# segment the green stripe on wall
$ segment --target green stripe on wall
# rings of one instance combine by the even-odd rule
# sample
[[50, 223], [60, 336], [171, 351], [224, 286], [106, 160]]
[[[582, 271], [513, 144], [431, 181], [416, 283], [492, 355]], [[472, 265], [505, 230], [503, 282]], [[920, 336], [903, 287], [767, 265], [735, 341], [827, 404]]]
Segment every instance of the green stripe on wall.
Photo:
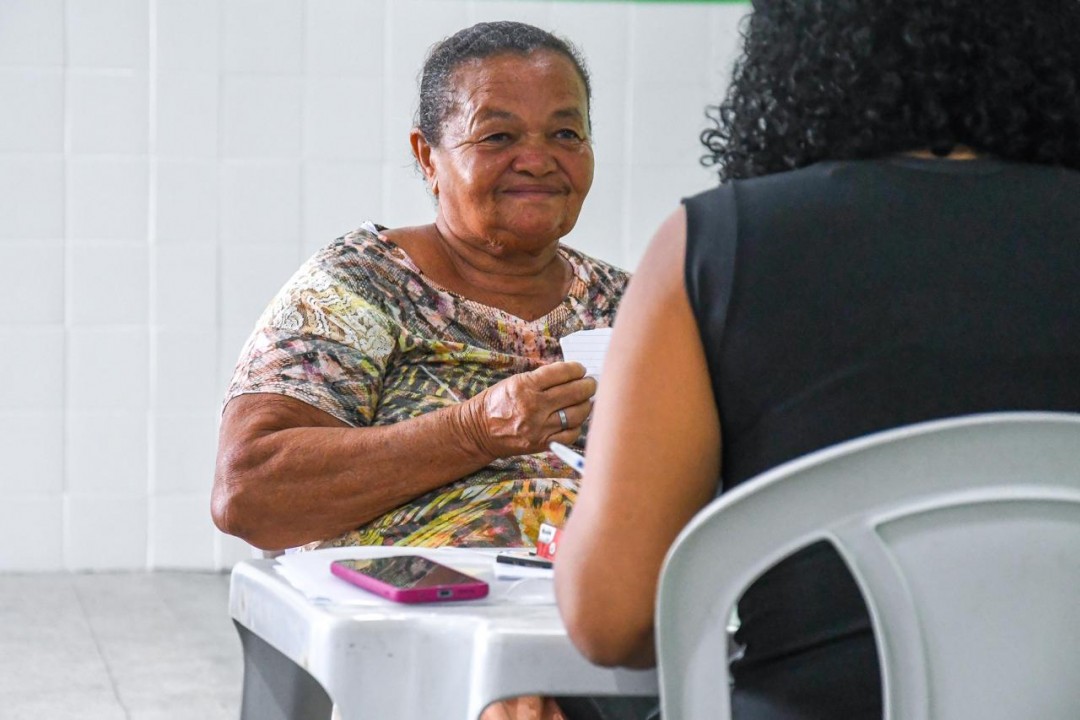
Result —
[[[749, 5], [752, 0], [614, 0], [616, 2], [621, 2], [625, 4], [742, 4]], [[575, 2], [579, 3], [602, 2], [612, 2], [613, 0], [552, 0], [556, 2]]]
[[[630, 4], [745, 4], [749, 5], [751, 0], [617, 0], [615, 1]], [[555, 1], [584, 3], [593, 2], [610, 2], [613, 0], [557, 0]]]

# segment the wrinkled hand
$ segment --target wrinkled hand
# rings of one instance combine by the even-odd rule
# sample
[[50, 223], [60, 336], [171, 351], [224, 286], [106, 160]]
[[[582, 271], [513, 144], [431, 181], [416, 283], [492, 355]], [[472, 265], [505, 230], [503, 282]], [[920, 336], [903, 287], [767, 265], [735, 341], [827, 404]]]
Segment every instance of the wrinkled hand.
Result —
[[[589, 415], [597, 385], [595, 379], [585, 377], [585, 369], [580, 363], [556, 362], [533, 371], [512, 376], [490, 387], [464, 403], [469, 433], [479, 449], [491, 457], [498, 458], [541, 452], [553, 441], [571, 445], [580, 436], [582, 425]], [[563, 431], [558, 413], [562, 409], [566, 416], [567, 428]]]

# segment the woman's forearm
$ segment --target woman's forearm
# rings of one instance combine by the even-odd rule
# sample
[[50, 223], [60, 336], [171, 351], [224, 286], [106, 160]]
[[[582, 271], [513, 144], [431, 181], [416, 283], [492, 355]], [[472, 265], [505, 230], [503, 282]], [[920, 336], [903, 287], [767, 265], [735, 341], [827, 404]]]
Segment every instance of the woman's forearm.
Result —
[[280, 549], [334, 537], [353, 529], [429, 491], [477, 471], [495, 459], [476, 443], [475, 420], [467, 406], [452, 406], [393, 425], [355, 429], [302, 402], [281, 396], [245, 395], [231, 400], [223, 417], [212, 504], [213, 517], [219, 528], [263, 549]]

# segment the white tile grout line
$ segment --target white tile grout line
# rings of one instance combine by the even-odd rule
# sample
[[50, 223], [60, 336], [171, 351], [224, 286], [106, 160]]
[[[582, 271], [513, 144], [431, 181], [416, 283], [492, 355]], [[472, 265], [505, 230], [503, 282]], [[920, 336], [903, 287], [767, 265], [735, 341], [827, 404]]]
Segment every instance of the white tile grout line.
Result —
[[63, 182], [62, 189], [62, 225], [63, 271], [62, 287], [63, 297], [61, 379], [61, 493], [61, 551], [60, 565], [67, 570], [69, 566], [69, 549], [73, 541], [70, 530], [70, 514], [68, 498], [68, 470], [70, 465], [67, 450], [69, 435], [68, 407], [67, 398], [69, 386], [68, 378], [70, 363], [70, 340], [69, 336], [71, 295], [70, 284], [72, 265], [72, 251], [68, 236], [68, 208], [70, 200], [68, 190], [68, 156], [71, 144], [71, 120], [68, 98], [68, 63], [69, 57], [68, 0], [61, 0], [62, 24], [62, 47], [61, 70], [63, 77], [63, 94], [61, 110], [63, 114], [62, 165]]
[[636, 7], [630, 6], [623, 11], [628, 15], [624, 31], [626, 35], [626, 59], [625, 90], [623, 112], [625, 118], [621, 166], [622, 174], [622, 189], [620, 221], [620, 267], [632, 273], [636, 270], [636, 263], [631, 267], [630, 258], [633, 234], [640, 229], [632, 227], [631, 217], [633, 185], [632, 169], [634, 112], [636, 62], [635, 51], [635, 30], [639, 22]]
[[299, 193], [296, 231], [297, 239], [295, 251], [296, 257], [295, 266], [297, 267], [306, 260], [306, 247], [307, 217], [308, 213], [307, 200], [308, 191], [307, 184], [309, 161], [309, 152], [306, 129], [309, 110], [308, 101], [308, 60], [307, 56], [308, 44], [308, 3], [302, 2], [300, 8], [300, 59], [299, 77], [298, 87], [300, 107], [300, 116], [298, 126], [299, 138], [298, 187]]
[[[224, 325], [224, 249], [221, 237], [223, 210], [223, 146], [225, 119], [225, 51], [227, 19], [226, 14], [226, 3], [220, 1], [216, 6], [217, 57], [215, 64], [216, 88], [215, 168], [215, 220], [214, 227], [215, 279], [214, 285], [215, 299], [215, 381], [223, 398], [225, 389], [220, 386], [226, 369], [222, 359], [226, 331]], [[227, 550], [223, 534], [214, 527], [213, 531], [213, 568], [221, 570], [227, 567], [225, 555]], [[220, 409], [216, 420], [219, 426], [221, 416]], [[239, 347], [234, 352], [239, 354]]]
[[159, 361], [155, 330], [158, 320], [156, 299], [159, 279], [157, 268], [158, 240], [156, 236], [158, 170], [157, 137], [158, 127], [156, 110], [158, 90], [158, 50], [157, 46], [158, 0], [147, 0], [148, 19], [147, 38], [148, 45], [147, 82], [148, 121], [147, 216], [146, 230], [148, 275], [147, 290], [147, 345], [148, 361], [146, 423], [146, 489], [147, 493], [146, 510], [147, 517], [145, 535], [145, 569], [152, 569], [155, 552], [153, 541], [155, 516], [152, 510], [155, 504], [157, 433], [159, 424], [154, 422], [157, 414], [159, 395], [156, 379]]

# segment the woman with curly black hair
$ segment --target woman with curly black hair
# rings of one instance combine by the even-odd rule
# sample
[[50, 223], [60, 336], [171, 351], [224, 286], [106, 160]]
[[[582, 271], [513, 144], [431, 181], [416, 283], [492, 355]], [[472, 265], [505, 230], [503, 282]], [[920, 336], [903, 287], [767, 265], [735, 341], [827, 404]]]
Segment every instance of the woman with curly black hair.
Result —
[[717, 166], [721, 180], [754, 177], [803, 167], [820, 161], [870, 158], [921, 150], [945, 157], [960, 146], [1003, 160], [1080, 168], [1080, 9], [1076, 0], [939, 0], [935, 2], [840, 0], [756, 1], [745, 31], [745, 55], [737, 65], [726, 100], [709, 111], [717, 126], [701, 134], [709, 153], [703, 162]]
[[[757, 0], [744, 30], [745, 50], [725, 99], [709, 113], [716, 125], [701, 136], [723, 184], [686, 201], [659, 229], [623, 299], [597, 399], [582, 490], [562, 542], [556, 576], [559, 602], [573, 640], [599, 663], [647, 667], [654, 662], [653, 613], [660, 564], [677, 533], [715, 494], [806, 453], [873, 432], [920, 421], [980, 412], [1015, 410], [1080, 411], [1080, 135], [1080, 2], [1070, 0]], [[881, 718], [882, 702], [876, 650], [866, 607], [852, 578], [832, 547], [821, 543], [794, 554], [761, 577], [740, 600], [742, 656], [732, 665], [734, 715], [744, 718]]]

